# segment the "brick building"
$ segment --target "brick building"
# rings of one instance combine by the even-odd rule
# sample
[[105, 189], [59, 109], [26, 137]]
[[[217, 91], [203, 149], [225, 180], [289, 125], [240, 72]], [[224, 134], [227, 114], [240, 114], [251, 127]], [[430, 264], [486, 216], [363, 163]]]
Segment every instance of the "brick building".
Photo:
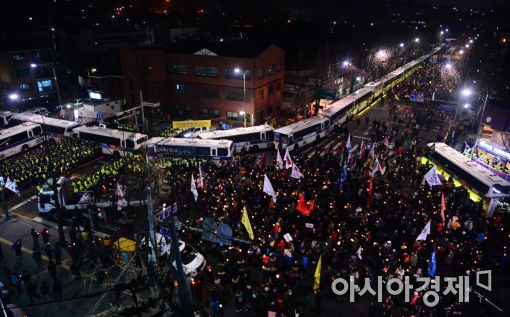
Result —
[[[213, 119], [217, 122], [229, 122], [239, 126], [244, 120], [243, 111], [246, 115], [247, 124], [261, 124], [276, 116], [282, 105], [283, 99], [284, 59], [284, 50], [274, 45], [261, 45], [244, 42], [225, 42], [227, 43], [187, 44], [181, 43], [174, 47], [166, 49], [135, 48], [124, 45], [121, 50], [121, 62], [123, 81], [124, 97], [128, 106], [138, 104], [140, 99], [140, 88], [143, 92], [143, 100], [160, 102], [163, 110], [170, 119]], [[244, 94], [243, 82], [247, 86]]]

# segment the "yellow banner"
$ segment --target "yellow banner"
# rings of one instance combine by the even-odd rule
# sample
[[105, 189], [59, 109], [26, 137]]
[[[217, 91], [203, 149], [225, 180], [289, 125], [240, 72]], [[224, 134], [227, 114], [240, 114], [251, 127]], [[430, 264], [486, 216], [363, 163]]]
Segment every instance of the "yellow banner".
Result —
[[173, 121], [171, 126], [175, 129], [196, 128], [203, 127], [207, 127], [207, 128], [211, 127], [211, 120], [187, 120], [185, 121]]
[[241, 221], [243, 225], [244, 225], [251, 240], [255, 239], [254, 238], [254, 234], [251, 225], [246, 207], [244, 207], [242, 216]]

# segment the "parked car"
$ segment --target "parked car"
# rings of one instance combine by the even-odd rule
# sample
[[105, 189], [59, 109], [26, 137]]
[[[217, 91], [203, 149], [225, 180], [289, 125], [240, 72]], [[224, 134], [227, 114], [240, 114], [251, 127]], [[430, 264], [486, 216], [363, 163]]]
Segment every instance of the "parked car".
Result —
[[[205, 268], [207, 263], [203, 255], [197, 251], [190, 245], [179, 239], [179, 248], [183, 265], [183, 268], [186, 275], [193, 277], [199, 273]], [[170, 245], [171, 241], [163, 236], [162, 234], [156, 232], [156, 239], [158, 254], [159, 255], [165, 244], [169, 246], [168, 250], [170, 250]], [[142, 244], [144, 244], [146, 240], [142, 239]], [[172, 265], [176, 266], [175, 261]]]

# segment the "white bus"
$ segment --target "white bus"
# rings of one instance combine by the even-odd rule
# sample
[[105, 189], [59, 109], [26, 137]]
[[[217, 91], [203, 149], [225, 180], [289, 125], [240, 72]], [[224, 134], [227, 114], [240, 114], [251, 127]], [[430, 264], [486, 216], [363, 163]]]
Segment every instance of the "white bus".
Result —
[[92, 127], [81, 126], [72, 130], [83, 140], [99, 143], [101, 145], [102, 151], [105, 154], [113, 155], [117, 157], [126, 155], [135, 152], [144, 147], [146, 142], [148, 139], [147, 135], [143, 134], [123, 131], [96, 126]]
[[285, 126], [274, 131], [274, 140], [276, 149], [280, 147], [287, 148], [291, 151], [295, 149], [316, 141], [326, 136], [330, 130], [330, 122], [329, 118], [318, 116], [314, 117]]
[[83, 125], [83, 123], [71, 121], [48, 117], [41, 115], [26, 113], [13, 114], [10, 120], [16, 123], [31, 122], [36, 123], [41, 125], [43, 132], [53, 140], [60, 140], [65, 137], [73, 137], [73, 129]]
[[268, 125], [261, 125], [258, 126], [242, 128], [238, 128], [227, 130], [219, 130], [208, 132], [200, 132], [195, 135], [201, 139], [210, 139], [219, 140], [221, 139], [234, 141], [234, 151], [237, 153], [244, 151], [256, 151], [273, 147], [273, 140], [274, 128]]
[[4, 159], [13, 155], [26, 151], [30, 148], [35, 146], [43, 142], [41, 126], [34, 123], [28, 122], [0, 131], [0, 159]]
[[340, 125], [346, 122], [351, 114], [351, 110], [359, 104], [364, 101], [371, 96], [372, 92], [370, 90], [362, 88], [342, 98], [335, 102], [326, 109], [320, 112], [320, 115], [326, 117], [330, 119], [331, 124], [335, 124]]
[[429, 143], [430, 152], [428, 156], [421, 160], [425, 162], [429, 160], [437, 165], [438, 172], [448, 173], [452, 175], [455, 186], [460, 186], [465, 185], [470, 195], [470, 198], [475, 201], [482, 201], [484, 204], [484, 209], [486, 216], [491, 217], [500, 200], [510, 196], [510, 183], [480, 165], [444, 143]]
[[197, 138], [172, 138], [154, 137], [149, 140], [148, 144], [150, 156], [157, 157], [184, 157], [207, 158], [218, 160], [227, 160], [232, 159], [234, 149], [233, 142], [229, 140], [205, 140]]

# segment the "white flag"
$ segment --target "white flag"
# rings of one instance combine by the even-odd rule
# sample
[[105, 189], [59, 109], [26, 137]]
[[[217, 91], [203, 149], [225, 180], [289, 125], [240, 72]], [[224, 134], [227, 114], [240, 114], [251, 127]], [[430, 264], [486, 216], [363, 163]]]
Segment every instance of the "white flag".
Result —
[[378, 158], [376, 158], [374, 162], [373, 168], [372, 169], [371, 176], [374, 176], [376, 172], [380, 172], [382, 176], [383, 174], [383, 170], [381, 165], [378, 160]]
[[287, 232], [284, 236], [284, 238], [286, 242], [290, 242], [293, 241], [292, 236], [288, 233]]
[[170, 245], [167, 244], [166, 241], [165, 237], [162, 236], [160, 240], [160, 255], [162, 256], [166, 254], [169, 254], [170, 256]]
[[124, 207], [127, 206], [127, 202], [125, 198], [124, 199], [124, 195], [119, 183], [117, 183], [117, 188], [116, 192], [117, 200], [117, 204], [118, 210], [120, 210]]
[[375, 144], [373, 143], [372, 142], [370, 150], [369, 155], [372, 159], [375, 158]]
[[198, 197], [198, 193], [194, 178], [193, 174], [192, 173], [191, 180], [191, 187], [190, 189], [194, 196], [195, 201], [197, 201]]
[[17, 194], [19, 196], [20, 196], [20, 192], [19, 191], [16, 187], [16, 182], [14, 181], [11, 182], [9, 177], [8, 176], [6, 183], [5, 182], [5, 187], [10, 190]]
[[263, 192], [271, 196], [272, 196], [273, 202], [276, 203], [277, 198], [275, 192], [269, 179], [266, 174], [264, 177], [264, 181]]
[[284, 168], [284, 163], [280, 154], [280, 152], [278, 148], [275, 150], [277, 151], [276, 162], [276, 167], [279, 171], [280, 170]]
[[440, 185], [442, 184], [437, 174], [436, 168], [435, 164], [425, 175], [424, 178], [429, 185], [429, 186], [433, 187], [432, 186]]
[[304, 176], [300, 171], [295, 163], [293, 163], [292, 167], [292, 171], [290, 176], [297, 179], [304, 178]]
[[360, 246], [356, 253], [357, 257], [361, 260], [362, 260], [362, 247]]
[[203, 180], [203, 176], [200, 163], [199, 164], [199, 181], [198, 186], [201, 188], [205, 187], [204, 186]]
[[423, 229], [417, 238], [416, 241], [424, 241], [426, 240], [428, 235], [430, 234], [431, 220], [429, 220], [429, 221]]
[[346, 149], [350, 152], [352, 148], [351, 139], [350, 135], [349, 133], [348, 138], [346, 142]]
[[287, 147], [286, 150], [284, 157], [285, 163], [285, 168], [287, 169], [292, 167], [293, 166], [293, 162], [288, 149]]

